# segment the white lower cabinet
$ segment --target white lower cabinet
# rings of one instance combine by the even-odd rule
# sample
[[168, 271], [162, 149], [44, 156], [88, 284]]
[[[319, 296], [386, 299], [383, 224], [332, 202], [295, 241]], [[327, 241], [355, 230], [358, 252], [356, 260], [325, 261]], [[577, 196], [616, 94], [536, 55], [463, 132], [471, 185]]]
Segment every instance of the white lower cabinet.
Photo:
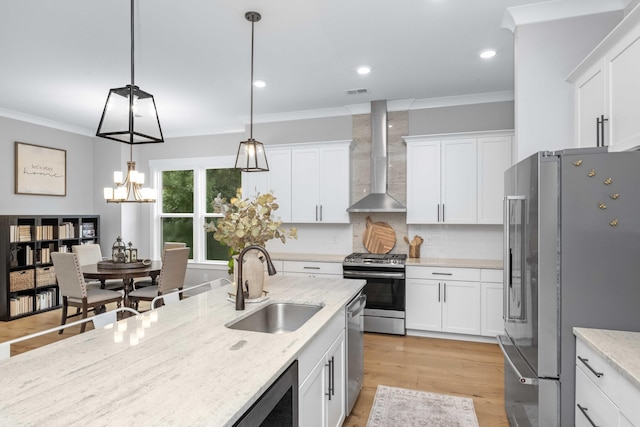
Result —
[[294, 276], [314, 278], [343, 278], [343, 269], [341, 263], [327, 262], [285, 261], [283, 263], [283, 272], [285, 276]]
[[576, 427], [609, 426], [640, 426], [640, 390], [636, 387], [599, 354], [586, 344], [581, 338], [577, 336], [576, 343], [576, 368], [575, 423]]
[[406, 325], [407, 329], [444, 332], [474, 335], [480, 335], [480, 270], [475, 269], [416, 267], [407, 267], [406, 290]]
[[496, 336], [503, 333], [504, 329], [503, 314], [503, 270], [497, 270], [481, 269], [481, 335], [486, 336]]
[[299, 426], [337, 427], [341, 426], [345, 418], [346, 394], [345, 386], [346, 382], [345, 349], [345, 321], [344, 312], [333, 317], [329, 324], [300, 355], [299, 360]]

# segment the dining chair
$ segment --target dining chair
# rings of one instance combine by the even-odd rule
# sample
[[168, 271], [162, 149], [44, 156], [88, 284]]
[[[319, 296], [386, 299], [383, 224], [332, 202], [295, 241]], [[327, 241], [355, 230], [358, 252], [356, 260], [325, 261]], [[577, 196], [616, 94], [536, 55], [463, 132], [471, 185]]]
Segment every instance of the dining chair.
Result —
[[0, 360], [6, 359], [10, 357], [11, 345], [24, 341], [35, 338], [77, 325], [83, 325], [89, 322], [93, 323], [95, 329], [103, 328], [116, 322], [118, 313], [128, 312], [134, 315], [139, 315], [140, 313], [132, 308], [124, 307], [120, 307], [113, 310], [94, 316], [86, 318], [48, 329], [13, 339], [0, 343]]
[[[143, 277], [141, 278], [134, 278], [133, 283], [134, 289], [150, 286], [154, 284], [150, 277]], [[186, 243], [182, 242], [164, 242], [163, 249], [163, 253], [168, 249], [182, 248], [186, 247]]]
[[[97, 288], [87, 288], [76, 253], [67, 253], [53, 252], [51, 256], [54, 266], [60, 292], [63, 301], [62, 308], [62, 315], [61, 326], [66, 323], [67, 318], [74, 317], [80, 314], [84, 320], [87, 316], [89, 309], [95, 310], [96, 307], [100, 307], [112, 302], [116, 302], [119, 308], [123, 300], [123, 296], [121, 292], [112, 290]], [[68, 315], [68, 306], [79, 308], [75, 315]], [[85, 331], [86, 324], [81, 325], [81, 332]], [[61, 334], [65, 328], [61, 328], [59, 332]]]
[[160, 273], [157, 279], [157, 284], [137, 289], [129, 293], [129, 300], [132, 305], [137, 308], [140, 301], [151, 301], [157, 296], [162, 295], [174, 290], [179, 290], [183, 289], [186, 272], [190, 251], [190, 247], [181, 247], [183, 248], [168, 249], [164, 251], [162, 259], [162, 265]]
[[[93, 244], [73, 245], [72, 248], [72, 252], [76, 254], [80, 265], [83, 266], [97, 263], [103, 260], [100, 245], [92, 243]], [[124, 289], [124, 284], [122, 280], [118, 279], [107, 279], [103, 287], [99, 280], [92, 280], [87, 282], [88, 285], [98, 284], [105, 289], [116, 290]]]
[[210, 290], [221, 287], [226, 284], [230, 284], [232, 283], [229, 279], [223, 278], [187, 287], [171, 292], [156, 296], [151, 302], [151, 311], [157, 308], [156, 306], [171, 304], [180, 301], [186, 292], [192, 293], [194, 290], [196, 294], [210, 291]]

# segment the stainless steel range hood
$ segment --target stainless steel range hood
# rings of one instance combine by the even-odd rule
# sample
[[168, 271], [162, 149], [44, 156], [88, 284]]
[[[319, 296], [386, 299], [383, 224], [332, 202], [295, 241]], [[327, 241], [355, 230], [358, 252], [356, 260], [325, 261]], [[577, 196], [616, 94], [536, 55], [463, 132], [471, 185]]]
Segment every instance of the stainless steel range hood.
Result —
[[371, 135], [372, 139], [371, 150], [371, 193], [347, 209], [348, 212], [406, 212], [406, 207], [387, 193], [388, 183], [387, 177], [388, 173], [387, 140], [387, 132], [388, 128], [387, 117], [387, 103], [385, 100], [371, 101]]

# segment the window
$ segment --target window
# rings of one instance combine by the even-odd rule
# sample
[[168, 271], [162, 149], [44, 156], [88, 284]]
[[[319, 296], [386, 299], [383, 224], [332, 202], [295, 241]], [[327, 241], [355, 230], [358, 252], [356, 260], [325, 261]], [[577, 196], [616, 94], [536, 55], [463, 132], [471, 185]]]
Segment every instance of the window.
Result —
[[160, 196], [156, 205], [156, 214], [154, 218], [154, 250], [160, 251], [163, 243], [169, 241], [184, 242], [192, 248], [191, 259], [197, 262], [210, 261], [222, 261], [226, 264], [229, 258], [228, 249], [213, 238], [213, 233], [204, 231], [205, 222], [214, 222], [224, 215], [214, 212], [212, 202], [217, 196], [229, 200], [236, 195], [237, 189], [241, 187], [241, 171], [234, 168], [234, 158], [226, 156], [208, 159], [183, 159], [150, 161], [152, 171]]

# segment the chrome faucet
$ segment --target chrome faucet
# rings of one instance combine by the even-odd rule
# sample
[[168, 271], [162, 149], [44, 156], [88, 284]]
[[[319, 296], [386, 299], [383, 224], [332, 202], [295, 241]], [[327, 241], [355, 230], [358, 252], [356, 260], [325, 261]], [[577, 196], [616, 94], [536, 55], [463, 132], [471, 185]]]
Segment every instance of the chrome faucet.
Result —
[[238, 282], [236, 292], [235, 310], [245, 310], [245, 300], [244, 291], [245, 285], [248, 293], [248, 282], [243, 285], [242, 268], [243, 258], [246, 252], [253, 249], [262, 252], [265, 256], [267, 264], [267, 270], [269, 275], [273, 277], [277, 272], [266, 249], [257, 245], [251, 245], [244, 248], [240, 253], [238, 257], [238, 262], [236, 268], [238, 268]]

